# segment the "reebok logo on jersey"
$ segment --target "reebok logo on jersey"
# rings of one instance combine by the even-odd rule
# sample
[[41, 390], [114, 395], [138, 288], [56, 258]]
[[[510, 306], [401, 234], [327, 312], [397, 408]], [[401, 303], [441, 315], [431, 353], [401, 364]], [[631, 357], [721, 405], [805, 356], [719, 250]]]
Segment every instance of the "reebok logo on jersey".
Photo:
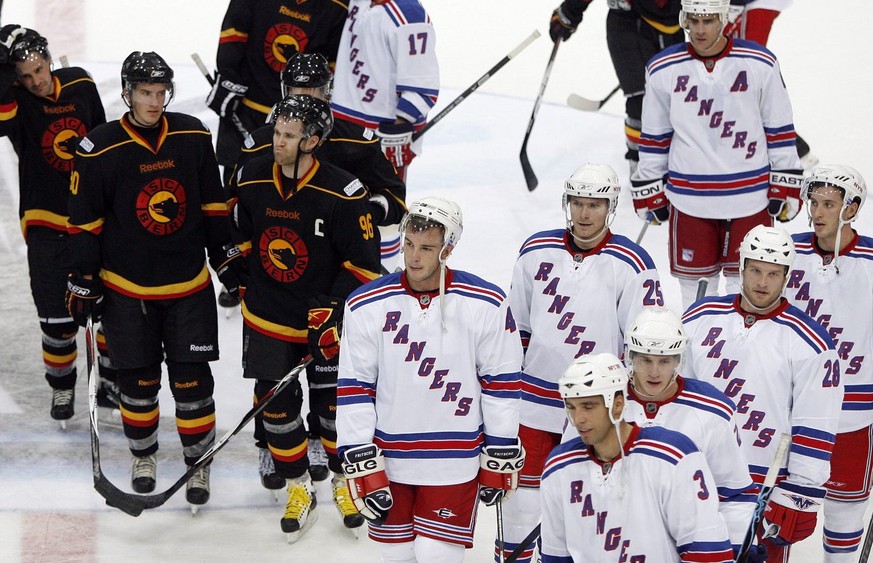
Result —
[[168, 160], [160, 161], [150, 164], [141, 164], [139, 167], [139, 172], [143, 174], [154, 171], [175, 168], [175, 163], [173, 159]]
[[356, 179], [344, 188], [345, 193], [350, 196], [357, 192], [361, 189], [363, 189], [363, 185], [361, 181]]
[[190, 347], [190, 351], [195, 352], [208, 352], [213, 351], [214, 347], [212, 344], [205, 345], [201, 345], [191, 344]]

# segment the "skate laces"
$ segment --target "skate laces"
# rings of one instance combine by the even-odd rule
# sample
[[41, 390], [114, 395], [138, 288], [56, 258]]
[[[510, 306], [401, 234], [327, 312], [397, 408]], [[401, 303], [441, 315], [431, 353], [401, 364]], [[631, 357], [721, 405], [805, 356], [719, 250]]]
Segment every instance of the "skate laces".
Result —
[[328, 466], [328, 457], [326, 452], [320, 439], [315, 439], [309, 438], [307, 448], [310, 465], [315, 466]]
[[359, 513], [356, 507], [355, 507], [348, 490], [346, 479], [337, 477], [332, 480], [334, 501], [337, 507], [343, 516]]
[[149, 478], [154, 479], [156, 472], [156, 457], [153, 455], [149, 455], [144, 457], [134, 457], [132, 475], [133, 473], [133, 479], [144, 478]]
[[303, 482], [292, 481], [287, 490], [289, 497], [286, 506], [284, 517], [286, 519], [300, 520], [307, 512], [311, 505], [312, 497], [309, 490]]
[[194, 488], [208, 490], [209, 486], [209, 477], [210, 469], [208, 465], [197, 470], [189, 479], [187, 483], [187, 488], [190, 489]]
[[71, 404], [73, 400], [73, 389], [54, 389], [52, 397], [53, 406], [67, 406]]

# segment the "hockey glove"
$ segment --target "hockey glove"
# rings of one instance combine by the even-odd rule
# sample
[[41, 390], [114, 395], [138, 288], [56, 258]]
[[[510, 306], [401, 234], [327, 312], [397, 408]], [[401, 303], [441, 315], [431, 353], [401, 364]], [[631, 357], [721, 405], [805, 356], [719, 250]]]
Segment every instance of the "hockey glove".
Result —
[[665, 222], [669, 219], [670, 210], [669, 203], [665, 192], [663, 180], [632, 180], [631, 193], [635, 211], [640, 218], [655, 225]]
[[16, 24], [8, 24], [0, 28], [0, 64], [5, 64], [8, 62], [11, 52], [12, 46], [18, 37], [26, 32], [26, 28]]
[[369, 199], [370, 207], [374, 222], [377, 225], [382, 226], [384, 221], [387, 216], [389, 210], [388, 199], [383, 195], [380, 194], [370, 195]]
[[217, 73], [211, 90], [206, 100], [207, 106], [223, 118], [228, 118], [235, 114], [240, 102], [247, 91], [248, 87], [234, 82], [224, 77], [219, 73]]
[[376, 525], [380, 525], [387, 519], [390, 509], [393, 505], [393, 501], [384, 467], [384, 458], [379, 448], [374, 443], [350, 448], [342, 453], [342, 467], [353, 503], [362, 516]]
[[87, 279], [76, 273], [71, 273], [68, 277], [65, 299], [67, 308], [74, 321], [80, 326], [85, 327], [89, 317], [95, 322], [100, 320], [105, 305], [103, 291], [104, 287], [101, 279], [97, 276]]
[[226, 289], [228, 293], [238, 301], [240, 300], [246, 284], [247, 274], [247, 269], [245, 260], [239, 248], [235, 245], [229, 243], [222, 246], [222, 254], [216, 259], [212, 259], [213, 267], [219, 280]]
[[803, 540], [810, 536], [815, 530], [817, 513], [822, 505], [825, 490], [816, 488], [804, 487], [790, 483], [784, 482], [774, 488], [764, 512], [762, 538], [769, 538], [778, 545], [783, 546], [789, 545]]
[[520, 442], [512, 446], [485, 446], [480, 453], [479, 490], [479, 499], [488, 506], [507, 498], [518, 488], [519, 473], [525, 463], [525, 451]]
[[381, 123], [376, 133], [380, 139], [382, 151], [385, 155], [392, 163], [396, 170], [408, 165], [415, 156], [411, 146], [412, 144], [413, 125], [405, 121], [401, 123]]
[[310, 307], [308, 314], [308, 340], [309, 350], [313, 358], [322, 362], [334, 362], [339, 352], [341, 327], [344, 303], [342, 299], [320, 295], [317, 299], [310, 299], [309, 303]]
[[802, 206], [800, 195], [803, 178], [801, 171], [797, 170], [784, 170], [780, 171], [770, 171], [768, 198], [768, 212], [772, 217], [781, 222], [787, 222], [793, 219], [799, 212]]
[[578, 16], [572, 15], [572, 11], [565, 9], [564, 3], [553, 11], [549, 24], [549, 33], [553, 43], [561, 40], [566, 41], [576, 30], [583, 18], [583, 13], [579, 11]]
[[731, 5], [728, 7], [727, 22], [722, 33], [727, 37], [741, 37], [742, 33], [742, 26], [745, 6], [741, 5]]
[[768, 554], [768, 550], [764, 544], [758, 544], [756, 545], [751, 545], [746, 555], [745, 562], [748, 563], [766, 563]]

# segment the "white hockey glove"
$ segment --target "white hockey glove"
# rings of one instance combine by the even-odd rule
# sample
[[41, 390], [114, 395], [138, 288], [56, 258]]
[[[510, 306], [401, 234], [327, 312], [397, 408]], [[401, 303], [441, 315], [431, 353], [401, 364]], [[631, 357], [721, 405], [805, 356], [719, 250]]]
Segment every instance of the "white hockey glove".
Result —
[[397, 170], [410, 164], [416, 153], [412, 150], [412, 137], [414, 128], [412, 124], [407, 122], [401, 123], [381, 123], [376, 133], [380, 139], [382, 151], [385, 155], [392, 163]]
[[802, 201], [800, 197], [800, 192], [803, 181], [803, 176], [800, 170], [776, 170], [770, 172], [768, 196], [768, 212], [772, 217], [781, 222], [789, 222], [798, 214], [802, 207]]
[[742, 37], [742, 26], [745, 9], [745, 5], [731, 5], [728, 7], [727, 22], [722, 33], [727, 37]]
[[774, 488], [770, 497], [763, 516], [763, 538], [769, 538], [778, 545], [785, 546], [804, 540], [812, 534], [816, 527], [817, 513], [822, 506], [825, 489], [805, 487], [787, 482], [783, 482]]
[[244, 95], [246, 94], [248, 87], [234, 82], [227, 78], [223, 78], [220, 73], [216, 73], [215, 81], [212, 88], [206, 100], [208, 107], [221, 117], [226, 118], [230, 117], [235, 114], [238, 107]]
[[390, 509], [393, 505], [393, 501], [384, 467], [384, 458], [379, 448], [374, 443], [350, 448], [343, 453], [342, 460], [343, 471], [346, 478], [351, 498], [358, 511], [370, 522], [379, 525], [386, 520]]
[[516, 445], [508, 446], [485, 446], [480, 453], [479, 490], [479, 499], [489, 507], [497, 502], [509, 497], [518, 487], [519, 473], [525, 463], [525, 451], [519, 440]]
[[665, 191], [663, 180], [632, 180], [631, 195], [633, 200], [634, 208], [639, 217], [644, 220], [655, 225], [665, 222], [669, 219], [670, 210], [669, 203]]

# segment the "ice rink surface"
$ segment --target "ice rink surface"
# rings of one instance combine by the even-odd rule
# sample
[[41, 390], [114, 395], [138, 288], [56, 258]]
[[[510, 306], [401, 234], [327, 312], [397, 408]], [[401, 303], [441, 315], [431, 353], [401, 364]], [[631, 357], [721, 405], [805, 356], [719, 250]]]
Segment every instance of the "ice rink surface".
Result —
[[[43, 377], [39, 330], [30, 296], [24, 250], [17, 219], [17, 173], [10, 143], [0, 141], [0, 340], [0, 561], [264, 561], [283, 560], [333, 562], [378, 560], [376, 545], [363, 535], [357, 540], [344, 530], [326, 484], [319, 487], [319, 522], [296, 544], [289, 547], [278, 526], [285, 500], [275, 503], [257, 480], [257, 456], [247, 428], [215, 458], [212, 476], [212, 499], [194, 518], [181, 495], [135, 519], [105, 506], [91, 483], [84, 354], [80, 354], [75, 416], [64, 432], [48, 416], [50, 396]], [[576, 167], [587, 161], [611, 164], [627, 183], [627, 167], [624, 160], [622, 99], [611, 100], [599, 113], [581, 113], [563, 105], [569, 92], [600, 99], [616, 85], [604, 38], [605, 2], [594, 2], [577, 34], [561, 48], [529, 146], [529, 156], [541, 183], [533, 193], [526, 190], [517, 155], [551, 46], [547, 38], [538, 40], [426, 135], [424, 153], [410, 169], [409, 199], [440, 194], [459, 201], [465, 213], [465, 232], [450, 262], [453, 267], [470, 270], [507, 288], [517, 248], [531, 232], [562, 225], [560, 198], [563, 182]], [[214, 130], [217, 120], [203, 104], [208, 88], [188, 56], [197, 51], [211, 67], [226, 2], [211, 0], [133, 2], [129, 1], [6, 1], [0, 20], [37, 28], [48, 37], [52, 52], [90, 70], [98, 84], [110, 120], [123, 113], [118, 75], [120, 62], [131, 50], [156, 50], [176, 68], [177, 95], [170, 109], [195, 114]], [[852, 164], [873, 183], [870, 134], [873, 112], [867, 98], [873, 89], [873, 69], [869, 55], [869, 25], [873, 9], [867, 0], [844, 0], [840, 2], [799, 2], [776, 20], [769, 47], [779, 56], [794, 107], [796, 127], [822, 161]], [[425, 0], [437, 30], [443, 87], [437, 112], [537, 27], [544, 34], [553, 3], [526, 0]], [[239, 376], [241, 316], [220, 319], [222, 360], [214, 364], [219, 435], [235, 425], [250, 405], [251, 386]], [[158, 490], [169, 487], [184, 471], [169, 392], [162, 392]], [[129, 491], [129, 454], [119, 428], [101, 428], [102, 469], [113, 482]], [[650, 228], [642, 241], [660, 269], [669, 306], [680, 309], [678, 285], [667, 273], [666, 229]], [[475, 548], [467, 552], [468, 561], [489, 561], [495, 526], [494, 510], [480, 509]], [[633, 212], [629, 194], [624, 193], [612, 231], [636, 238], [642, 225]], [[792, 562], [820, 562], [820, 532], [794, 549]], [[873, 210], [865, 208], [857, 225], [862, 233], [873, 234]], [[792, 233], [808, 229], [804, 214], [787, 226]]]

